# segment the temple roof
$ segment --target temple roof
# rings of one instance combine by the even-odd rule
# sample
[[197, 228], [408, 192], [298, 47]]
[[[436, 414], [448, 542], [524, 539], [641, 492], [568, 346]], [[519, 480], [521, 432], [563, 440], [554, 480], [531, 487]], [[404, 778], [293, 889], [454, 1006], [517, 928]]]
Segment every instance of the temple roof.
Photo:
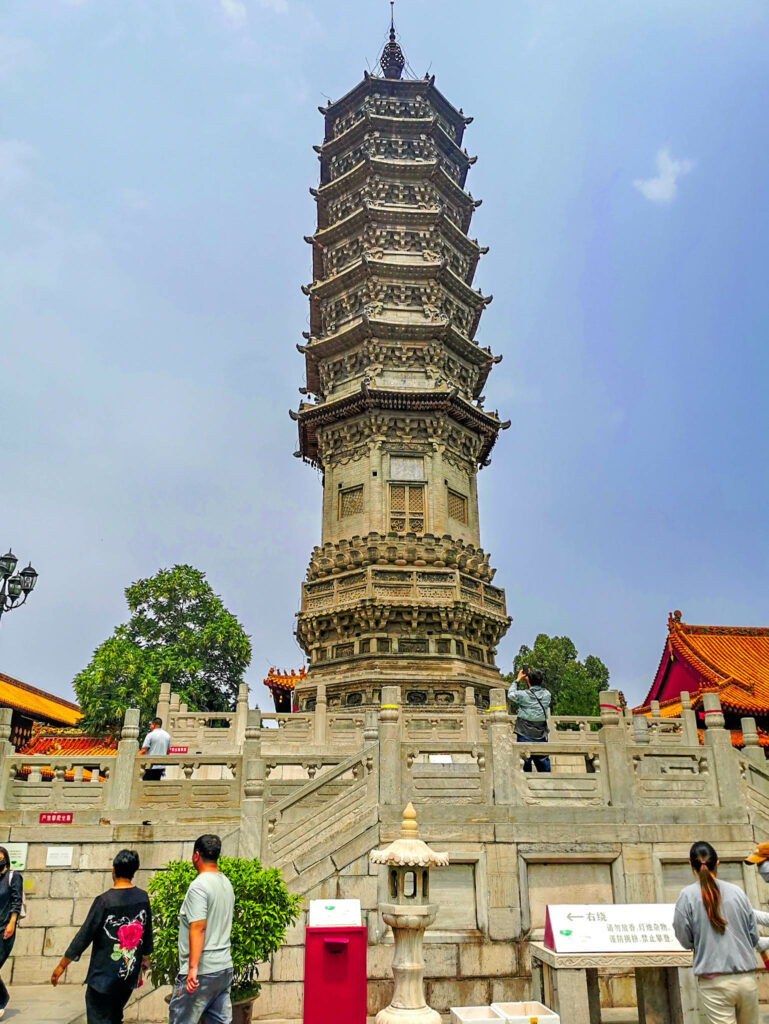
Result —
[[[717, 692], [724, 710], [747, 715], [769, 715], [769, 628], [693, 625], [683, 622], [680, 610], [669, 614], [667, 640], [655, 679], [639, 711], [644, 711], [664, 690], [664, 683], [671, 664], [677, 660], [684, 664], [699, 686], [691, 692], [691, 704], [695, 707], [701, 703], [703, 692]], [[681, 701], [664, 700], [665, 709]]]
[[270, 667], [268, 675], [264, 680], [264, 685], [273, 690], [293, 691], [297, 683], [302, 683], [305, 679], [307, 670], [304, 666], [297, 672], [293, 670], [284, 671]]
[[109, 756], [117, 753], [117, 737], [98, 737], [86, 735], [75, 729], [58, 729], [42, 725], [34, 726], [29, 742], [20, 749], [19, 753], [34, 756], [46, 755], [54, 757], [69, 756], [80, 758], [84, 756]]
[[37, 689], [0, 672], [0, 706], [10, 707], [34, 718], [41, 718], [68, 725], [75, 725], [82, 716], [77, 705], [44, 691]]

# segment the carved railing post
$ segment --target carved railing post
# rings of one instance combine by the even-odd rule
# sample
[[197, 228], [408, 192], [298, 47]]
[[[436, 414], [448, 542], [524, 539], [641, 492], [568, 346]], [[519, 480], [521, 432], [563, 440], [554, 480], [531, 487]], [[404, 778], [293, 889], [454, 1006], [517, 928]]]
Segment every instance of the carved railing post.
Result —
[[401, 774], [402, 770], [401, 751], [401, 723], [400, 716], [401, 694], [400, 686], [390, 685], [382, 687], [381, 702], [379, 712], [380, 803], [385, 806], [396, 807], [399, 813], [402, 806], [401, 795]]
[[618, 690], [610, 690], [599, 693], [599, 703], [602, 726], [599, 736], [603, 747], [601, 759], [601, 770], [606, 772], [611, 803], [615, 807], [629, 807], [634, 801], [635, 783], [631, 761], [629, 756], [627, 731], [621, 713]]
[[241, 762], [241, 813], [238, 856], [249, 858], [262, 858], [263, 819], [265, 778], [265, 766], [261, 751], [261, 712], [258, 708], [247, 712], [247, 716]]
[[465, 738], [471, 742], [477, 742], [480, 738], [480, 727], [478, 719], [478, 713], [475, 701], [475, 691], [473, 687], [465, 687], [465, 705], [464, 709], [465, 719]]
[[490, 691], [490, 706], [488, 712], [488, 730], [491, 747], [492, 765], [492, 774], [495, 804], [508, 806], [513, 804], [515, 790], [513, 774], [514, 768], [513, 735], [508, 714], [506, 689], [495, 688]]
[[160, 687], [159, 699], [156, 708], [156, 716], [162, 720], [164, 729], [168, 730], [170, 725], [170, 708], [171, 692], [169, 683], [162, 683]]
[[761, 748], [755, 720], [753, 717], [745, 717], [741, 719], [741, 727], [743, 738], [743, 752], [747, 757], [756, 762], [765, 763], [766, 759]]
[[240, 683], [238, 691], [238, 695], [236, 709], [234, 736], [235, 747], [238, 752], [242, 752], [245, 739], [248, 711], [249, 690], [247, 683]]
[[363, 739], [365, 745], [378, 741], [379, 737], [379, 732], [377, 712], [373, 709], [365, 710], [364, 719]]
[[680, 696], [681, 704], [682, 731], [684, 736], [684, 742], [690, 746], [699, 746], [699, 738], [697, 726], [696, 715], [691, 706], [690, 695], [688, 691], [682, 691]]
[[635, 715], [633, 721], [633, 741], [637, 744], [649, 744], [650, 740], [649, 731], [649, 722], [645, 715]]
[[114, 764], [114, 773], [110, 789], [111, 797], [110, 801], [112, 809], [126, 809], [130, 807], [139, 745], [139, 730], [140, 710], [135, 708], [128, 708], [125, 713], [123, 726]]
[[705, 721], [705, 744], [713, 753], [712, 766], [716, 776], [720, 806], [724, 809], [730, 810], [744, 807], [740, 781], [739, 762], [732, 744], [730, 732], [725, 729], [725, 722], [718, 692], [703, 693], [703, 709]]
[[11, 763], [9, 759], [15, 752], [10, 740], [13, 712], [11, 708], [0, 708], [0, 810], [7, 810], [7, 792], [10, 781]]
[[327, 743], [328, 726], [327, 709], [327, 700], [326, 687], [325, 683], [318, 683], [316, 691], [316, 704], [314, 714], [314, 744], [318, 747], [325, 747]]

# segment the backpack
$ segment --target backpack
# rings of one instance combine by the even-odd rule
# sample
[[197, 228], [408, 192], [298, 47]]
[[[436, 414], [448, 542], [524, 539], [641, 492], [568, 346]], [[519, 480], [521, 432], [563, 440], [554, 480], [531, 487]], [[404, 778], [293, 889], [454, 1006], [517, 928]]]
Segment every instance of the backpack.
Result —
[[[22, 886], [22, 902], [20, 911], [18, 915], [19, 921], [27, 917], [27, 910], [26, 897], [23, 890], [23, 883]], [[13, 869], [9, 871], [8, 884], [10, 888], [15, 873]]]

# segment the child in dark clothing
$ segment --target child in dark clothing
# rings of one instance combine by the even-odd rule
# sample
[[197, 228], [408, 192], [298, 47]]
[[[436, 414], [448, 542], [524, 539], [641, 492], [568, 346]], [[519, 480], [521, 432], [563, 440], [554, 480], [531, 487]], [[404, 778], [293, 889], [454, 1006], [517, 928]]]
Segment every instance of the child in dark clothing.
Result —
[[95, 899], [82, 926], [52, 974], [51, 983], [55, 986], [69, 963], [79, 958], [88, 946], [93, 945], [86, 981], [86, 1011], [88, 1024], [122, 1024], [123, 1012], [132, 991], [139, 984], [142, 973], [148, 966], [148, 957], [153, 947], [150, 905], [146, 892], [134, 886], [132, 880], [139, 867], [139, 857], [135, 851], [121, 850], [113, 860], [113, 887]]

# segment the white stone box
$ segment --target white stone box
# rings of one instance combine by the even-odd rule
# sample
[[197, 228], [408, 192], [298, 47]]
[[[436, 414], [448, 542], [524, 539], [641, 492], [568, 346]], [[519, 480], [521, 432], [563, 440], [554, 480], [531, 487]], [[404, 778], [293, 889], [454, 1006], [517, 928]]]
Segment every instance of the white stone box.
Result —
[[560, 1024], [560, 1016], [541, 1003], [531, 1001], [529, 1002], [515, 1002], [493, 1003], [491, 1007], [502, 1019], [510, 1024], [530, 1024], [532, 1018], [536, 1018], [539, 1024]]
[[[497, 1024], [505, 1019], [493, 1009], [487, 1006], [483, 1007], [479, 1006], [473, 1007], [452, 1007], [450, 1010], [450, 1024], [468, 1024], [473, 1021], [473, 1024]], [[529, 1024], [529, 1020], [525, 1023]]]

